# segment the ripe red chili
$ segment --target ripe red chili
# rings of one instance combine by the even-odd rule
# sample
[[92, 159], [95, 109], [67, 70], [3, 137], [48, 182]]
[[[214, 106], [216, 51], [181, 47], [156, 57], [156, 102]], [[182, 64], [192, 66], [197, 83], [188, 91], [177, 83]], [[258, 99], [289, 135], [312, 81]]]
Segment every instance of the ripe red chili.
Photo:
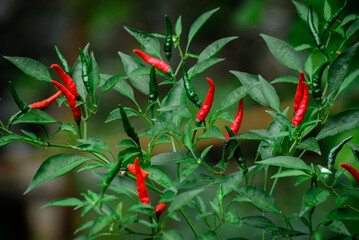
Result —
[[298, 109], [303, 97], [303, 93], [304, 89], [303, 84], [305, 81], [304, 73], [302, 72], [301, 71], [299, 79], [296, 93], [295, 97], [295, 101], [293, 107], [293, 108], [296, 113]]
[[156, 58], [151, 57], [142, 51], [138, 50], [139, 49], [134, 49], [133, 52], [140, 56], [144, 61], [151, 65], [154, 65], [157, 69], [161, 70], [166, 73], [168, 73], [170, 70], [170, 66], [165, 62]]
[[42, 101], [33, 103], [29, 105], [32, 109], [42, 109], [46, 108], [52, 104], [52, 102], [53, 102], [60, 96], [62, 92], [60, 91], [59, 91], [50, 97]]
[[155, 209], [156, 213], [160, 213], [164, 211], [167, 207], [165, 203], [159, 203], [156, 207]]
[[359, 173], [355, 168], [348, 164], [342, 163], [338, 165], [341, 167], [342, 167], [348, 171], [359, 184]]
[[207, 78], [208, 83], [209, 81], [210, 86], [207, 96], [201, 108], [196, 117], [198, 123], [200, 124], [205, 119], [209, 112], [211, 108], [213, 102], [215, 90], [215, 86], [213, 82], [210, 78]]
[[149, 204], [150, 202], [148, 195], [146, 184], [143, 176], [141, 172], [141, 168], [139, 163], [138, 156], [135, 160], [135, 164], [136, 178], [138, 194], [141, 203], [145, 204]]
[[[239, 100], [239, 106], [237, 112], [237, 113], [234, 119], [235, 123], [232, 123], [230, 126], [231, 130], [233, 131], [234, 135], [238, 135], [237, 134], [240, 128], [243, 117], [243, 98]], [[227, 141], [230, 137], [229, 135], [228, 132], [225, 138]]]
[[299, 126], [303, 119], [306, 111], [307, 109], [308, 104], [309, 100], [309, 92], [307, 84], [304, 81], [303, 83], [303, 89], [304, 87], [302, 102], [301, 100], [300, 105], [292, 121], [292, 124], [295, 126]]
[[77, 91], [76, 86], [72, 78], [67, 74], [63, 70], [60, 66], [56, 64], [52, 64], [51, 67], [51, 68], [55, 69], [55, 70], [58, 74], [63, 80], [66, 86], [71, 93], [76, 97], [78, 96], [78, 92]]
[[77, 102], [76, 98], [66, 87], [59, 83], [53, 80], [50, 82], [53, 84], [64, 94], [68, 101], [73, 113], [74, 118], [77, 120], [81, 118], [81, 111], [79, 106], [76, 106]]
[[[135, 164], [129, 164], [128, 166], [128, 170], [135, 175], [136, 175]], [[148, 178], [149, 174], [149, 173], [145, 171], [141, 168], [140, 169], [141, 173], [144, 178]]]

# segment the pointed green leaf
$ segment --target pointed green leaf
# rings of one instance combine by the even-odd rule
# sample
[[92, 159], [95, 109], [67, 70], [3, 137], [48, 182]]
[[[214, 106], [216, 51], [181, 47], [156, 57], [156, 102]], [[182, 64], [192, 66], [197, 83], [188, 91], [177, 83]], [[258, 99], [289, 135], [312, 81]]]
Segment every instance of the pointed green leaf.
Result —
[[28, 193], [31, 190], [42, 183], [47, 181], [61, 176], [71, 171], [77, 167], [90, 160], [92, 158], [85, 157], [78, 155], [70, 153], [61, 153], [50, 157], [45, 160], [37, 171], [30, 184], [24, 194]]
[[[238, 101], [246, 96], [256, 85], [256, 84], [253, 84], [254, 85], [246, 86], [242, 86], [234, 90], [230, 93], [227, 96], [222, 102], [221, 105], [221, 109], [223, 110], [228, 107], [232, 106], [233, 104], [238, 103]], [[257, 86], [258, 84], [257, 82]]]
[[310, 209], [324, 202], [329, 196], [330, 195], [329, 192], [319, 188], [312, 187], [307, 190], [303, 197], [302, 208], [302, 212], [308, 211]]
[[65, 198], [59, 199], [52, 201], [49, 203], [41, 207], [44, 208], [56, 206], [66, 207], [73, 206], [83, 206], [84, 204], [84, 202], [76, 198], [71, 197], [69, 198]]
[[99, 67], [94, 56], [93, 52], [91, 52], [89, 64], [89, 80], [90, 88], [93, 90], [93, 94], [100, 84], [100, 72]]
[[59, 123], [59, 121], [57, 121], [50, 116], [50, 115], [43, 111], [38, 109], [33, 109], [28, 112], [23, 114], [19, 117], [18, 117], [16, 121], [13, 122], [13, 124], [24, 123], [47, 124], [52, 124]]
[[162, 236], [161, 240], [182, 240], [184, 239], [182, 235], [179, 231], [175, 230], [168, 230], [170, 231], [166, 231], [162, 232]]
[[310, 176], [304, 172], [300, 170], [283, 170], [285, 171], [281, 171], [280, 173], [275, 174], [270, 178], [290, 177], [299, 176]]
[[187, 204], [195, 197], [203, 191], [205, 189], [201, 188], [203, 189], [197, 189], [180, 193], [180, 194], [175, 197], [170, 206], [168, 209], [169, 214], [171, 214], [171, 212], [173, 212], [181, 208]]
[[149, 179], [155, 182], [161, 186], [168, 189], [175, 191], [176, 191], [172, 180], [169, 174], [163, 169], [157, 166], [151, 166], [144, 169], [149, 173]]
[[297, 149], [311, 151], [316, 153], [320, 155], [321, 155], [321, 151], [319, 145], [317, 141], [314, 137], [310, 137], [302, 142], [298, 145], [296, 147]]
[[283, 167], [287, 168], [294, 169], [304, 170], [311, 171], [311, 168], [307, 166], [307, 165], [305, 162], [298, 158], [287, 156], [277, 156], [279, 157], [275, 157], [271, 158], [256, 162], [257, 164], [261, 164], [274, 166]]
[[16, 57], [4, 56], [4, 58], [11, 62], [26, 74], [29, 76], [36, 78], [36, 79], [50, 82], [52, 79], [47, 69], [44, 65], [37, 61], [30, 58], [22, 57]]
[[180, 168], [180, 173], [179, 178], [180, 176], [180, 182], [184, 182], [182, 181], [184, 180], [196, 170], [199, 166], [197, 163], [181, 163]]
[[202, 139], [206, 139], [215, 138], [224, 139], [224, 137], [221, 131], [218, 127], [214, 126], [212, 126], [205, 131], [207, 132], [205, 132], [198, 138]]
[[359, 69], [357, 69], [352, 72], [346, 77], [341, 85], [339, 90], [338, 93], [339, 94], [349, 86], [350, 86], [350, 84], [358, 80], [359, 76]]
[[191, 80], [192, 79], [196, 76], [201, 73], [215, 64], [220, 62], [226, 59], [222, 58], [211, 58], [209, 59], [204, 60], [201, 62], [199, 62], [190, 69], [189, 68], [188, 75]]
[[332, 12], [330, 4], [329, 5], [328, 0], [325, 0], [324, 3], [323, 11], [323, 15], [326, 21], [328, 21], [332, 15]]
[[157, 165], [161, 166], [162, 165], [173, 164], [178, 162], [182, 160], [189, 159], [189, 157], [187, 154], [179, 152], [169, 152], [165, 153], [161, 153], [156, 155], [151, 158], [151, 164], [153, 165]]
[[138, 30], [125, 26], [125, 30], [129, 32], [141, 45], [143, 49], [147, 54], [152, 55], [160, 59], [161, 59], [160, 48], [160, 44], [159, 40], [150, 34], [143, 31]]
[[213, 57], [227, 44], [231, 41], [238, 38], [239, 37], [225, 37], [227, 38], [223, 38], [216, 41], [211, 44], [202, 51], [199, 56], [198, 63]]
[[287, 83], [298, 84], [298, 77], [290, 76], [281, 76], [275, 79], [276, 80], [271, 81], [271, 84], [278, 83]]

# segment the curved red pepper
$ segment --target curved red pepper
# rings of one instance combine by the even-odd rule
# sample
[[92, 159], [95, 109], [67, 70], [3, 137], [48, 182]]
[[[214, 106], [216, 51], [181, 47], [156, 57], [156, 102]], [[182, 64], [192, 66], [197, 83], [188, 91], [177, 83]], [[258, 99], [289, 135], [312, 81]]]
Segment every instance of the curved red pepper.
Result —
[[342, 167], [348, 171], [359, 184], [359, 173], [355, 168], [348, 164], [342, 163], [338, 165], [341, 167]]
[[[239, 106], [237, 112], [237, 113], [234, 119], [235, 123], [236, 124], [232, 123], [230, 126], [231, 130], [233, 131], [234, 135], [238, 135], [237, 134], [240, 128], [243, 117], [243, 109], [244, 107], [243, 102], [243, 98], [239, 100]], [[227, 133], [225, 138], [227, 141], [230, 137], [228, 133]]]
[[[136, 175], [135, 164], [129, 164], [128, 166], [128, 170], [135, 175]], [[141, 168], [140, 169], [141, 173], [144, 178], [148, 178], [149, 174], [149, 173], [145, 171]]]
[[305, 80], [304, 73], [302, 72], [301, 71], [298, 83], [295, 97], [295, 101], [293, 107], [294, 111], [297, 112], [303, 97], [304, 89], [303, 82], [304, 84]]
[[309, 92], [307, 84], [304, 81], [303, 83], [303, 89], [304, 87], [302, 102], [301, 100], [300, 105], [292, 121], [292, 124], [295, 126], [299, 126], [303, 119], [306, 111], [307, 109], [308, 104], [309, 100]]
[[135, 164], [136, 178], [138, 194], [141, 203], [145, 204], [149, 204], [150, 202], [148, 195], [146, 184], [143, 176], [141, 172], [141, 168], [139, 163], [138, 156], [135, 160]]
[[66, 86], [71, 93], [76, 97], [78, 96], [78, 92], [77, 91], [76, 86], [72, 78], [67, 74], [63, 70], [60, 66], [56, 64], [52, 64], [51, 67], [51, 68], [55, 69], [55, 70], [57, 73], [63, 80]]
[[157, 69], [161, 70], [166, 73], [169, 72], [170, 68], [170, 66], [165, 62], [156, 58], [151, 57], [142, 51], [138, 50], [139, 49], [134, 49], [133, 52], [137, 54], [139, 56], [146, 62], [151, 65], [154, 65]]
[[66, 87], [59, 83], [53, 80], [50, 82], [53, 84], [64, 94], [68, 101], [73, 113], [74, 118], [77, 120], [81, 118], [81, 110], [79, 106], [76, 106], [77, 102], [76, 98]]
[[167, 207], [165, 203], [159, 203], [156, 207], [155, 209], [156, 213], [160, 213], [164, 211]]
[[53, 102], [60, 96], [62, 92], [60, 91], [59, 91], [50, 97], [42, 101], [33, 103], [29, 105], [32, 109], [42, 109], [46, 108], [52, 104], [52, 102]]
[[210, 86], [209, 91], [208, 91], [206, 99], [196, 117], [197, 120], [201, 122], [205, 119], [209, 112], [211, 108], [213, 102], [215, 90], [215, 86], [213, 82], [210, 78], [207, 78], [207, 80]]

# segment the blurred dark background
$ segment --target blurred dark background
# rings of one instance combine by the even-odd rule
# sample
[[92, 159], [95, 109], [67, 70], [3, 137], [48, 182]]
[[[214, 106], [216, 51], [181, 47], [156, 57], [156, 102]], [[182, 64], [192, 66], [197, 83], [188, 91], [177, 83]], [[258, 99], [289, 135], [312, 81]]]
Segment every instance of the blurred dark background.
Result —
[[[198, 1], [180, 0], [175, 1], [155, 0], [151, 1], [141, 0], [132, 1], [118, 0], [89, 1], [81, 0], [72, 1], [56, 0], [51, 1], [39, 0], [28, 1], [16, 0], [0, 0], [0, 56], [19, 56], [33, 58], [48, 67], [54, 63], [58, 63], [54, 49], [56, 44], [71, 66], [78, 56], [78, 48], [82, 48], [90, 41], [90, 48], [95, 54], [101, 73], [118, 74], [123, 73], [118, 50], [133, 56], [132, 48], [140, 48], [138, 42], [123, 29], [124, 25], [151, 33], [165, 34], [165, 14], [169, 15], [173, 24], [181, 14], [183, 23], [182, 44], [186, 42], [188, 31], [191, 23], [202, 13], [217, 7], [221, 8], [202, 28], [191, 43], [190, 53], [199, 54], [207, 45], [220, 38], [238, 35], [238, 39], [228, 44], [217, 56], [227, 60], [216, 65], [197, 77], [194, 86], [203, 98], [207, 90], [199, 79], [209, 76], [219, 82], [215, 98], [221, 99], [232, 90], [240, 86], [238, 81], [228, 70], [235, 70], [262, 75], [266, 80], [271, 81], [281, 75], [299, 75], [282, 66], [274, 59], [259, 34], [263, 33], [285, 40], [295, 47], [303, 42], [312, 43], [307, 27], [299, 18], [293, 3], [287, 0]], [[79, 174], [70, 174], [43, 184], [26, 195], [22, 195], [42, 161], [57, 151], [56, 149], [40, 150], [28, 144], [17, 142], [0, 149], [0, 206], [2, 214], [0, 221], [0, 234], [2, 239], [16, 239], [57, 240], [74, 238], [73, 232], [82, 222], [79, 211], [74, 211], [70, 208], [53, 208], [41, 209], [42, 205], [57, 198], [79, 196], [79, 192], [84, 192], [93, 182], [93, 177], [83, 172]], [[13, 80], [21, 96], [26, 102], [31, 103], [48, 97], [49, 84], [29, 77], [3, 58], [0, 58], [0, 99], [0, 120], [5, 121], [17, 110], [9, 92], [8, 81]], [[103, 124], [109, 113], [116, 107], [119, 102], [127, 100], [115, 91], [104, 97], [100, 107], [101, 111], [91, 121], [93, 132], [90, 137], [102, 138], [113, 148], [122, 138], [122, 128], [116, 123]], [[245, 104], [245, 117], [240, 131], [244, 132], [253, 129], [266, 129], [271, 119], [270, 115], [247, 97]], [[359, 144], [359, 135], [358, 129], [334, 137], [329, 137], [321, 142], [322, 156], [306, 153], [305, 158], [320, 162], [327, 157], [329, 149], [346, 136], [355, 135], [351, 143]], [[358, 107], [359, 91], [357, 81], [350, 90], [338, 98], [332, 113], [341, 112], [344, 108]], [[275, 86], [281, 99], [282, 109], [291, 105], [296, 88], [289, 84], [276, 84]], [[247, 228], [254, 234], [249, 237], [245, 227], [233, 230], [223, 227], [220, 232], [228, 232], [228, 237], [240, 236], [256, 239], [255, 229]], [[57, 106], [51, 106], [48, 111], [54, 118], [72, 122], [71, 113], [63, 109], [59, 111]], [[278, 194], [277, 200], [280, 207], [289, 205], [287, 212], [297, 211], [301, 203], [301, 198], [293, 204]], [[243, 142], [244, 156], [251, 160], [255, 155], [258, 143], [250, 142]], [[278, 192], [287, 192], [289, 196], [302, 188], [293, 188], [293, 182], [281, 182]], [[359, 1], [349, 0], [344, 15], [359, 12]], [[352, 159], [349, 148], [345, 146], [339, 157], [344, 162]], [[341, 6], [342, 0], [329, 0], [334, 12]], [[315, 11], [322, 11], [323, 0], [312, 1]], [[135, 92], [137, 100], [147, 100], [140, 92]], [[188, 228], [182, 224], [179, 228], [185, 237]], [[56, 73], [49, 68], [52, 78], [57, 79]], [[358, 66], [358, 57], [353, 60], [352, 66]], [[358, 41], [357, 34], [348, 44]], [[303, 62], [307, 53], [302, 52]], [[213, 142], [218, 145], [219, 151], [221, 142]], [[230, 110], [236, 112], [236, 105]]]

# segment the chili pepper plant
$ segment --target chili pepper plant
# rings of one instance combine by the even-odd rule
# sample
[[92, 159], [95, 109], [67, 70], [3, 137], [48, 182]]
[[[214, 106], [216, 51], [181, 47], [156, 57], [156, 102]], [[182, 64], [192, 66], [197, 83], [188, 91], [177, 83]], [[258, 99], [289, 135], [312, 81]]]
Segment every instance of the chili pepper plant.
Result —
[[[263, 239], [321, 239], [334, 235], [341, 239], [356, 239], [358, 234], [359, 206], [358, 170], [359, 146], [351, 143], [352, 137], [344, 139], [330, 151], [328, 156], [322, 155], [319, 143], [324, 139], [358, 127], [359, 109], [348, 109], [332, 115], [331, 110], [340, 94], [359, 78], [359, 69], [352, 70], [351, 61], [357, 50], [359, 43], [352, 40], [358, 29], [358, 15], [341, 15], [346, 3], [339, 9], [333, 9], [327, 2], [323, 15], [305, 3], [293, 1], [300, 17], [305, 23], [312, 39], [295, 47], [275, 37], [261, 34], [274, 58], [294, 73], [290, 76], [280, 76], [270, 83], [260, 75], [254, 75], [236, 70], [229, 71], [239, 83], [224, 99], [216, 98], [215, 88], [220, 86], [221, 79], [212, 74], [210, 68], [225, 59], [216, 57], [218, 52], [237, 37], [227, 37], [217, 40], [201, 51], [189, 48], [201, 28], [219, 8], [203, 13], [190, 25], [188, 35], [183, 34], [181, 16], [176, 21], [170, 16], [164, 16], [164, 33], [149, 33], [128, 27], [124, 27], [139, 43], [138, 48], [129, 53], [119, 52], [124, 72], [113, 76], [101, 72], [93, 52], [89, 52], [89, 45], [79, 51], [79, 56], [72, 68], [56, 46], [55, 51], [60, 63], [46, 63], [50, 68], [33, 59], [21, 57], [4, 57], [26, 74], [38, 80], [48, 82], [48, 99], [28, 104], [16, 89], [17, 82], [10, 82], [11, 92], [19, 110], [14, 112], [7, 122], [1, 122], [0, 146], [3, 147], [12, 142], [21, 141], [43, 149], [56, 148], [59, 152], [43, 161], [24, 194], [45, 182], [73, 171], [90, 171], [98, 184], [77, 196], [70, 196], [50, 202], [44, 207], [73, 207], [84, 216], [94, 212], [93, 218], [79, 226], [75, 233], [75, 239], [100, 239], [106, 236], [125, 236], [140, 235], [147, 239], [184, 239], [185, 234], [175, 227], [176, 221], [184, 221], [194, 239], [228, 239], [220, 229], [227, 225], [237, 228], [237, 239], [246, 239], [246, 233], [240, 230], [245, 225], [257, 230]], [[101, 105], [102, 95], [120, 93], [134, 103], [132, 108], [119, 101], [105, 122], [116, 122], [117, 128], [127, 134], [118, 136], [118, 143], [113, 149], [103, 140], [88, 132], [88, 127]], [[246, 118], [245, 105], [250, 99], [267, 108], [267, 113], [273, 118], [267, 129], [241, 131], [240, 125], [251, 119]], [[297, 189], [301, 204], [294, 212], [285, 211], [273, 196], [284, 197], [287, 192], [278, 192], [277, 184], [287, 178], [294, 179], [293, 189]], [[281, 103], [275, 87], [279, 84], [289, 84], [296, 92], [288, 107]], [[73, 120], [54, 119], [45, 110], [56, 98], [61, 112], [72, 111]], [[208, 162], [206, 156], [214, 152], [213, 144], [202, 148], [202, 140], [221, 139], [223, 147], [215, 164]], [[249, 140], [258, 143], [258, 149], [249, 160], [244, 158], [240, 150]], [[29, 131], [15, 131], [13, 125], [39, 124], [45, 133], [37, 135]], [[346, 144], [354, 152], [349, 162], [344, 163], [336, 156]], [[198, 95], [192, 81], [199, 81], [208, 91], [207, 96]], [[155, 146], [169, 143], [171, 147], [162, 153], [153, 154]], [[148, 104], [143, 106], [135, 100], [138, 94], [148, 96]], [[57, 136], [61, 132], [69, 135], [69, 142], [59, 142]], [[314, 164], [308, 156], [308, 151], [318, 155], [319, 164]], [[52, 80], [52, 68], [63, 80], [63, 84]], [[139, 131], [134, 118], [144, 122], [146, 129]], [[252, 214], [241, 211], [241, 205], [253, 209]], [[320, 204], [327, 204], [325, 210], [317, 211]], [[213, 101], [221, 102], [219, 108], [212, 107]], [[232, 161], [238, 166], [234, 169], [227, 168]], [[50, 132], [49, 125], [56, 126], [56, 131]], [[257, 184], [257, 178], [263, 179], [263, 184]], [[237, 112], [230, 112], [232, 105]], [[172, 56], [177, 56], [179, 60], [174, 61]]]

